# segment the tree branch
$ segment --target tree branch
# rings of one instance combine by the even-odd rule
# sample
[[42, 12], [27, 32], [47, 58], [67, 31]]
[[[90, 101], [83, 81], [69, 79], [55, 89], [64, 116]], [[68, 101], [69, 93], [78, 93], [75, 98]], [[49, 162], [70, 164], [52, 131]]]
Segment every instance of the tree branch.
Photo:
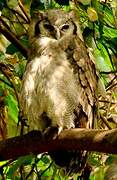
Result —
[[30, 23], [30, 19], [23, 5], [21, 1], [19, 0], [18, 3], [19, 6], [23, 13], [26, 18], [27, 23]]
[[28, 49], [22, 45], [20, 41], [16, 38], [14, 34], [12, 33], [6, 28], [1, 25], [0, 26], [0, 31], [9, 41], [13, 43], [14, 46], [19, 49], [19, 50], [23, 55], [24, 56], [27, 58], [28, 56]]
[[76, 129], [72, 129], [68, 130], [64, 130], [55, 140], [45, 140], [44, 138], [39, 131], [32, 131], [22, 136], [19, 136], [5, 140], [0, 142], [0, 160], [16, 159], [20, 156], [23, 156], [31, 153], [35, 154], [44, 153], [42, 152], [52, 151], [60, 149], [73, 150], [82, 150], [95, 151], [107, 153], [111, 153], [116, 154], [117, 152], [117, 129], [109, 130], [102, 130]]

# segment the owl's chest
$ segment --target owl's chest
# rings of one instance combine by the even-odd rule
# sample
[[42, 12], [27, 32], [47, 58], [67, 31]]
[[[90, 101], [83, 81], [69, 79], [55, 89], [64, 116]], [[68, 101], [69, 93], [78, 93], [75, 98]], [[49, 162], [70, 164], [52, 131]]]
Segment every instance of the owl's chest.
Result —
[[46, 92], [48, 88], [49, 88], [53, 86], [57, 86], [57, 85], [62, 83], [64, 75], [64, 72], [69, 70], [67, 61], [66, 63], [65, 61], [65, 57], [64, 53], [59, 56], [55, 53], [53, 53], [50, 51], [47, 53], [41, 53], [43, 54], [39, 57], [35, 57], [27, 66], [24, 77], [24, 83], [23, 83], [25, 87], [27, 92], [29, 92], [28, 94], [36, 93], [36, 92], [38, 88], [38, 92], [39, 90], [41, 94]]

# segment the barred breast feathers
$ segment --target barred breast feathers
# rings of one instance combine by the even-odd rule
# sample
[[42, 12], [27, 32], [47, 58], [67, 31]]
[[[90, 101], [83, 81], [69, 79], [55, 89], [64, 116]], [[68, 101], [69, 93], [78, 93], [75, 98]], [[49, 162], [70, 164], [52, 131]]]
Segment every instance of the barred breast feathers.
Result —
[[[52, 40], [44, 41], [48, 39], [47, 38], [43, 38], [41, 42], [42, 46], [41, 50], [42, 50], [41, 54], [38, 58], [37, 56], [32, 60], [27, 65], [23, 80], [22, 90], [21, 97], [23, 107], [22, 107], [28, 115], [30, 127], [34, 129], [44, 130], [43, 129], [42, 120], [41, 116], [43, 112], [46, 112], [48, 117], [51, 119], [52, 126], [62, 127], [63, 128], [61, 129], [74, 127], [74, 109], [77, 109], [77, 104], [78, 100], [76, 99], [81, 95], [78, 92], [77, 83], [73, 73], [73, 71], [66, 57], [65, 53], [59, 46], [57, 47], [57, 43], [56, 42], [56, 46], [55, 45], [55, 41], [58, 42], [52, 39]], [[55, 46], [57, 48], [56, 50], [55, 50]]]

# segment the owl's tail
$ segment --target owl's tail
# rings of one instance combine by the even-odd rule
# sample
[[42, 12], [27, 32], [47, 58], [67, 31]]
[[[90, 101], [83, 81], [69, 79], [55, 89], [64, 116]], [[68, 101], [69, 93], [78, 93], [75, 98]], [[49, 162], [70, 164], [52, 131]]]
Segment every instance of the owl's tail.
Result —
[[[63, 150], [59, 150], [57, 151], [49, 152], [50, 157], [54, 160], [55, 164], [61, 167], [65, 170], [65, 175], [73, 176], [71, 175], [79, 173], [79, 179], [84, 180], [88, 180], [91, 172], [91, 168], [87, 162], [88, 151], [81, 151], [75, 150], [69, 151]], [[76, 120], [75, 125], [76, 128], [83, 128], [87, 126], [88, 120], [87, 116], [82, 112], [81, 114], [80, 121]]]
[[77, 179], [80, 180], [89, 180], [89, 177], [92, 169], [90, 165], [87, 162], [87, 158], [88, 152], [86, 151], [70, 151], [60, 150], [62, 151], [58, 150], [60, 151], [56, 151], [49, 153], [50, 157], [54, 160], [55, 164], [61, 168], [62, 168], [62, 175], [64, 172], [64, 176], [71, 176], [69, 177], [73, 176], [73, 175], [78, 173], [78, 175]]
[[49, 154], [54, 161], [57, 166], [58, 164], [58, 166], [63, 168], [65, 170], [65, 174], [70, 175], [77, 173], [81, 173], [81, 175], [83, 171], [81, 171], [85, 168], [86, 164], [87, 156], [87, 152], [85, 151], [70, 151], [60, 150], [62, 151], [58, 150], [60, 151], [56, 151], [49, 153]]

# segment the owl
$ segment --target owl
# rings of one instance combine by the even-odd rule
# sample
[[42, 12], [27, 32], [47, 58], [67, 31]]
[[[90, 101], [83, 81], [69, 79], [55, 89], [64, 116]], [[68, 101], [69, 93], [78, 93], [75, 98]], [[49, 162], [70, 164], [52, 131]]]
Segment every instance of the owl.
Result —
[[[82, 37], [80, 30], [80, 28], [76, 14], [73, 12], [68, 13], [61, 10], [49, 10], [43, 13], [40, 13], [33, 19], [29, 29], [29, 38], [31, 45], [28, 62], [25, 71], [22, 82], [21, 97], [21, 103], [22, 109], [28, 120], [30, 130], [39, 130], [43, 133], [48, 131], [53, 128], [57, 129], [57, 134], [59, 134], [62, 130], [67, 129], [79, 127], [84, 128], [93, 128], [93, 124], [96, 111], [96, 107], [97, 97], [96, 93], [97, 87], [98, 77], [96, 73], [95, 64], [91, 59]], [[79, 172], [84, 168], [85, 164], [83, 159], [86, 159], [87, 154], [85, 151], [79, 152], [74, 152], [68, 151], [67, 153], [63, 151], [49, 153], [54, 160], [56, 164], [65, 168], [67, 172]]]

